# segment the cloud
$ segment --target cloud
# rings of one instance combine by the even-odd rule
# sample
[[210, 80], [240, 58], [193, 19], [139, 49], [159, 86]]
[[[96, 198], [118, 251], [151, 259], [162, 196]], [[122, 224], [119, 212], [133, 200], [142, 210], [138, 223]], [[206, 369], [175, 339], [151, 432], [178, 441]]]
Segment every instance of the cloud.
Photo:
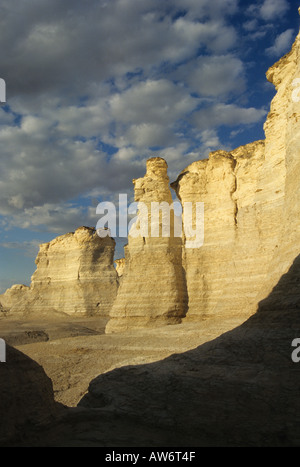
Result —
[[125, 162], [118, 160], [109, 161], [106, 153], [97, 147], [97, 140], [92, 139], [82, 140], [66, 136], [62, 137], [60, 127], [55, 125], [52, 120], [42, 116], [36, 117], [31, 115], [23, 118], [20, 126], [5, 126], [0, 132], [0, 143], [2, 150], [0, 162], [0, 214], [6, 215], [19, 213], [24, 210], [42, 206], [48, 203], [63, 203], [78, 196], [86, 193], [93, 189], [100, 188], [109, 192], [126, 187], [133, 176], [139, 174], [140, 166], [138, 161], [132, 160], [130, 166]]
[[164, 156], [174, 171], [178, 171], [219, 144], [218, 125], [256, 122], [261, 116], [261, 109], [246, 109], [227, 104], [230, 96], [239, 96], [246, 88], [245, 64], [236, 54], [238, 38], [237, 26], [229, 21], [230, 16], [239, 12], [237, 0], [122, 0], [93, 0], [65, 2], [58, 0], [11, 0], [0, 4], [0, 48], [5, 51], [1, 58], [1, 73], [7, 84], [7, 106], [0, 111], [0, 212], [7, 228], [14, 226], [54, 232], [74, 229], [78, 224], [94, 222], [88, 205], [90, 197], [108, 198], [121, 191], [132, 192], [132, 179], [144, 175], [146, 159], [154, 154]]
[[248, 20], [244, 23], [243, 24], [243, 28], [247, 31], [251, 31], [249, 32], [256, 31], [258, 27], [258, 22], [256, 18], [254, 19]]
[[9, 86], [10, 97], [20, 94], [34, 96], [41, 93], [56, 92], [58, 88], [65, 93], [65, 99], [72, 97], [74, 92], [84, 95], [90, 83], [108, 80], [139, 69], [148, 70], [165, 62], [175, 63], [192, 55], [201, 47], [224, 51], [235, 44], [236, 35], [234, 28], [224, 22], [224, 17], [235, 10], [237, 1], [204, 0], [200, 2], [190, 1], [186, 2], [166, 0], [162, 2], [158, 0], [116, 0], [104, 1], [88, 0], [83, 3], [78, 0], [72, 1], [72, 5], [56, 0], [26, 1], [13, 0], [2, 3], [0, 11], [1, 17], [0, 49], [5, 51], [2, 57], [1, 69]]
[[202, 56], [179, 68], [176, 74], [177, 77], [182, 79], [189, 85], [191, 92], [195, 92], [204, 97], [215, 97], [226, 96], [233, 93], [242, 93], [246, 85], [244, 67], [243, 61], [231, 54], [224, 55]]
[[164, 125], [181, 117], [195, 106], [195, 100], [183, 89], [166, 79], [161, 79], [157, 80], [147, 80], [136, 85], [124, 92], [112, 96], [110, 102], [111, 116], [117, 121], [125, 123], [136, 124], [141, 122], [148, 123], [155, 123], [160, 125]]
[[42, 242], [43, 241], [33, 240], [29, 240], [31, 241], [26, 241], [2, 242], [0, 243], [0, 247], [8, 249], [12, 249], [23, 250], [25, 255], [26, 256], [35, 258], [39, 250], [39, 247]]
[[[86, 208], [68, 203], [57, 204], [45, 203], [44, 205], [26, 209], [18, 214], [15, 214], [7, 218], [6, 226], [8, 229], [13, 226], [22, 229], [29, 229], [42, 232], [46, 230], [50, 232], [56, 233], [61, 231], [66, 232], [75, 230], [78, 227], [82, 225], [95, 226], [97, 221], [96, 209], [93, 205]], [[18, 243], [14, 243], [7, 242], [2, 244], [2, 246], [13, 248], [18, 248], [22, 245]]]
[[200, 110], [193, 115], [193, 120], [198, 129], [202, 130], [208, 130], [223, 125], [227, 126], [246, 125], [256, 123], [262, 120], [262, 119], [267, 113], [265, 109], [257, 109], [252, 107], [248, 108], [239, 107], [234, 104], [221, 104], [219, 103], [205, 109]]
[[209, 151], [210, 152], [215, 149], [221, 147], [221, 143], [217, 134], [216, 130], [212, 129], [207, 129], [201, 132], [201, 139], [203, 144]]
[[154, 123], [142, 123], [133, 125], [132, 125], [126, 134], [126, 137], [131, 144], [138, 148], [152, 147], [159, 146], [167, 146], [171, 143], [176, 141], [176, 137], [169, 127]]
[[288, 11], [290, 7], [288, 0], [264, 0], [263, 2], [253, 3], [247, 8], [246, 12], [251, 15], [255, 16], [256, 18], [261, 19], [266, 22], [271, 22], [277, 19], [282, 17]]
[[287, 30], [278, 35], [275, 40], [274, 45], [266, 49], [266, 53], [271, 56], [277, 57], [282, 55], [287, 52], [290, 48], [292, 44], [294, 36], [294, 30], [292, 29], [287, 29]]
[[[198, 46], [206, 46], [207, 49], [216, 53], [220, 53], [228, 50], [235, 45], [237, 38], [236, 32], [234, 28], [225, 24], [219, 20], [211, 20], [204, 23], [188, 21], [184, 18], [179, 18], [175, 24], [175, 28], [178, 34], [183, 38], [184, 42], [191, 42], [193, 43], [198, 42]], [[185, 57], [191, 54], [185, 53]]]
[[261, 17], [266, 21], [270, 21], [274, 20], [279, 17], [280, 17], [287, 12], [290, 6], [287, 0], [264, 0], [263, 4], [260, 6], [259, 11]]
[[176, 126], [178, 121], [186, 118], [186, 115], [193, 111], [197, 104], [197, 100], [191, 96], [184, 87], [175, 84], [171, 81], [166, 79], [148, 80], [138, 83], [122, 93], [118, 93], [112, 96], [109, 102], [110, 120], [114, 122], [114, 128], [111, 132], [118, 147], [131, 146], [146, 150], [147, 148], [157, 146], [169, 146], [175, 143], [178, 138], [176, 135]]

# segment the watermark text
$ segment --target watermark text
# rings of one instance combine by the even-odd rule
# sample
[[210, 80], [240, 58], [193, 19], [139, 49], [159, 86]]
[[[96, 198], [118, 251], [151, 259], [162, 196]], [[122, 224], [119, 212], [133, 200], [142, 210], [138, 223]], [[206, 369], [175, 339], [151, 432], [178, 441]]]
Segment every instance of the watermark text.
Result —
[[6, 344], [4, 340], [5, 339], [0, 338], [0, 363], [2, 362], [6, 362]]
[[[118, 210], [113, 202], [102, 202], [97, 205], [96, 214], [102, 214], [96, 225], [97, 234], [101, 237], [105, 237], [109, 235], [113, 237], [117, 236], [126, 238], [128, 236], [135, 238], [140, 237], [149, 237], [153, 238], [162, 237], [185, 237], [185, 248], [198, 248], [204, 245], [204, 202], [184, 202], [181, 206], [181, 203], [176, 201], [172, 203], [164, 202], [154, 202], [149, 203], [139, 202], [132, 202], [128, 207], [126, 194], [119, 194], [119, 206]], [[129, 220], [129, 216], [135, 216]]]
[[291, 342], [292, 347], [296, 347], [293, 351], [291, 355], [292, 360], [295, 364], [296, 363], [300, 362], [300, 338], [295, 338], [294, 340], [293, 338], [292, 344]]
[[0, 78], [0, 103], [5, 103], [6, 101], [6, 83], [4, 79]]

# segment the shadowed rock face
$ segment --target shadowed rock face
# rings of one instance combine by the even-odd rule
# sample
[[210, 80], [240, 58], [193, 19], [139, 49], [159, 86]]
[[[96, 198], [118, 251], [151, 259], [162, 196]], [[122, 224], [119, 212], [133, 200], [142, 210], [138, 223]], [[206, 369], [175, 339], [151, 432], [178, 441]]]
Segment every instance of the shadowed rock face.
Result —
[[32, 277], [30, 287], [15, 285], [0, 296], [3, 307], [12, 314], [53, 313], [90, 315], [99, 313], [103, 316], [107, 315], [117, 292], [117, 274], [113, 264], [113, 258], [115, 246], [115, 240], [110, 237], [100, 238], [94, 229], [86, 227], [80, 227], [75, 232], [60, 236], [48, 243], [42, 244], [36, 259], [37, 268]]

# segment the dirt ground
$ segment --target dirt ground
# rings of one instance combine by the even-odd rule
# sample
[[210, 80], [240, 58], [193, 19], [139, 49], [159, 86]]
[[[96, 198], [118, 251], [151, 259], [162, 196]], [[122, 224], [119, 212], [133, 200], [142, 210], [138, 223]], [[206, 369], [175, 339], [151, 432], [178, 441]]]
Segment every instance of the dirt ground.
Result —
[[75, 407], [87, 391], [90, 381], [101, 374], [123, 366], [148, 363], [161, 360], [173, 354], [185, 352], [215, 338], [239, 325], [244, 321], [246, 317], [222, 319], [214, 318], [199, 323], [185, 323], [152, 329], [142, 329], [129, 331], [118, 334], [105, 334], [104, 330], [107, 319], [98, 317], [52, 317], [39, 316], [18, 319], [0, 318], [0, 335], [6, 342], [19, 350], [41, 365], [52, 381], [55, 399], [68, 407]]

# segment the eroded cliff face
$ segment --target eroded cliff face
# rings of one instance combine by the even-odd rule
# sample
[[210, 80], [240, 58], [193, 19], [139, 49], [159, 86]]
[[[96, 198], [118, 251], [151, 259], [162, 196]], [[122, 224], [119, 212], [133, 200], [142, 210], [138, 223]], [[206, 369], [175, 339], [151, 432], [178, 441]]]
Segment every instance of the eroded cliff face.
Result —
[[[174, 288], [175, 278], [180, 276], [178, 297], [182, 296], [182, 278], [187, 286], [188, 306], [185, 320], [203, 320], [212, 315], [217, 316], [244, 315], [245, 319], [256, 311], [258, 303], [269, 294], [282, 275], [286, 273], [300, 251], [300, 217], [299, 190], [300, 168], [299, 156], [300, 140], [299, 128], [300, 104], [293, 96], [295, 78], [300, 78], [299, 47], [299, 34], [291, 51], [268, 70], [267, 77], [276, 87], [277, 93], [273, 100], [264, 128], [266, 139], [245, 145], [229, 152], [219, 150], [211, 153], [208, 159], [197, 161], [188, 166], [171, 185], [182, 204], [184, 217], [186, 203], [196, 203], [204, 203], [204, 245], [191, 247], [189, 238], [183, 233], [182, 262], [179, 257], [179, 245], [174, 257], [180, 269], [183, 265], [184, 275], [174, 273], [174, 261], [165, 260], [168, 256], [159, 249], [154, 239], [130, 241], [126, 251], [126, 278], [119, 292], [111, 317], [123, 323], [122, 329], [130, 328], [134, 321], [136, 326], [149, 324], [155, 307], [155, 315], [160, 313], [163, 307], [159, 291], [163, 282], [167, 291], [172, 277], [173, 283], [173, 300], [176, 296]], [[166, 182], [166, 173], [157, 169], [154, 176], [147, 175], [135, 183], [136, 200], [170, 200]], [[167, 272], [166, 264], [172, 264], [172, 271]], [[183, 302], [179, 297], [178, 306]]]
[[[292, 50], [267, 71], [267, 79], [274, 84], [277, 93], [272, 102], [270, 112], [264, 128], [266, 133], [266, 153], [269, 160], [273, 161], [272, 172], [281, 171], [282, 175], [282, 186], [278, 188], [282, 207], [276, 220], [276, 226], [278, 233], [278, 245], [268, 269], [267, 279], [264, 283], [257, 299], [265, 299], [279, 280], [289, 269], [300, 252], [300, 131], [299, 124], [300, 120], [299, 83], [295, 89], [295, 80], [300, 79], [300, 32], [292, 46]], [[289, 298], [293, 303], [293, 292]]]
[[[118, 294], [109, 315], [110, 319], [106, 327], [106, 333], [117, 332], [140, 327], [149, 326], [153, 327], [161, 325], [179, 323], [186, 312], [187, 300], [185, 279], [182, 264], [182, 238], [174, 235], [174, 218], [171, 211], [168, 218], [170, 235], [165, 236], [161, 228], [167, 224], [163, 216], [168, 211], [160, 211], [157, 217], [152, 208], [152, 203], [166, 203], [167, 208], [173, 204], [167, 172], [167, 162], [160, 158], [152, 158], [147, 161], [147, 170], [145, 176], [134, 181], [135, 201], [141, 204], [137, 219], [129, 233], [128, 244], [125, 248], [125, 265]], [[150, 235], [152, 223], [157, 229], [157, 236]]]
[[94, 228], [80, 227], [74, 232], [60, 236], [48, 243], [41, 244], [36, 260], [37, 268], [32, 277], [30, 288], [23, 285], [14, 285], [0, 296], [0, 300], [4, 309], [12, 314], [21, 313], [50, 313], [83, 314], [90, 315], [99, 313], [103, 316], [107, 315], [117, 292], [117, 274], [113, 264], [113, 258], [115, 246], [115, 240], [110, 237], [100, 238]]
[[[217, 151], [210, 154], [209, 159], [196, 162], [187, 167], [172, 185], [183, 205], [184, 212], [186, 202], [204, 202], [204, 242], [201, 248], [183, 248], [183, 262], [186, 274], [189, 302], [187, 319], [205, 319], [212, 313], [245, 313], [245, 305], [255, 298], [255, 288], [265, 277], [266, 269], [273, 254], [275, 245], [266, 231], [258, 197], [261, 197], [262, 203], [268, 202], [262, 194], [264, 184], [260, 182], [260, 176], [265, 160], [265, 141], [258, 141], [229, 152]], [[270, 218], [265, 220], [271, 229]], [[278, 213], [279, 205], [274, 209]]]

